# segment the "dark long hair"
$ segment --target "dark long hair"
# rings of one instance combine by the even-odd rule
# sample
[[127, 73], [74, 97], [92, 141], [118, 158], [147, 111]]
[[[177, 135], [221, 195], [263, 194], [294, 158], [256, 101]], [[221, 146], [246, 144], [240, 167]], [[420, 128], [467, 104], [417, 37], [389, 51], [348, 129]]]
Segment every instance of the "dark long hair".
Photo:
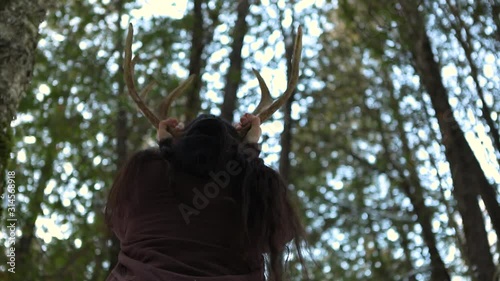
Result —
[[279, 174], [271, 168], [263, 164], [261, 159], [257, 158], [250, 160], [246, 170], [242, 186], [242, 217], [245, 233], [254, 239], [254, 244], [267, 256], [266, 263], [270, 276], [270, 280], [279, 281], [284, 280], [284, 273], [286, 261], [285, 257], [287, 250], [286, 244], [292, 240], [297, 252], [298, 259], [304, 271], [306, 270], [302, 254], [302, 247], [301, 243], [305, 242], [305, 232], [295, 209], [291, 202], [287, 187]]
[[166, 162], [161, 155], [159, 149], [149, 148], [151, 149], [142, 150], [135, 153], [130, 157], [116, 175], [108, 196], [107, 202], [105, 208], [105, 221], [109, 228], [114, 228], [113, 222], [117, 219], [125, 219], [129, 214], [130, 210], [133, 210], [135, 204], [139, 204], [136, 194], [141, 191], [141, 188], [144, 184], [142, 176], [147, 168], [146, 165], [152, 161], [165, 162], [164, 166], [166, 173], [167, 166]]
[[[265, 165], [258, 155], [260, 150], [256, 144], [244, 144], [237, 132], [230, 123], [216, 116], [204, 114], [195, 119], [186, 127], [184, 135], [178, 139], [161, 141], [159, 150], [150, 150], [137, 153], [119, 174], [111, 190], [106, 210], [115, 210], [115, 215], [123, 215], [124, 211], [119, 211], [118, 203], [122, 199], [133, 198], [130, 190], [126, 195], [119, 191], [119, 182], [133, 182], [132, 178], [135, 172], [139, 170], [146, 158], [155, 159], [162, 158], [169, 162], [169, 176], [175, 175], [175, 170], [180, 169], [199, 177], [208, 177], [210, 173], [222, 170], [228, 161], [235, 161], [243, 168], [242, 172], [231, 179], [232, 185], [236, 187], [233, 194], [234, 198], [241, 206], [241, 221], [244, 232], [242, 236], [248, 244], [249, 248], [254, 249], [265, 256], [266, 264], [269, 280], [280, 281], [285, 280], [287, 245], [291, 240], [297, 251], [297, 255], [304, 271], [305, 267], [302, 255], [302, 245], [305, 241], [305, 232], [289, 196], [287, 187], [279, 174], [271, 168]], [[107, 211], [108, 223], [113, 214]]]

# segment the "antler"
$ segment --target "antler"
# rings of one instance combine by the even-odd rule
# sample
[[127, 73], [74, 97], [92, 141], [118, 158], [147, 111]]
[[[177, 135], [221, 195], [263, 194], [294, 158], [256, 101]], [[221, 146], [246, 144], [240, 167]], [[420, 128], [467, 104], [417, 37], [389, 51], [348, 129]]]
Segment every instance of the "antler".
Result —
[[[261, 124], [265, 121], [284, 104], [290, 97], [295, 89], [299, 80], [299, 66], [302, 53], [302, 27], [299, 26], [293, 47], [292, 65], [292, 69], [290, 72], [290, 76], [288, 80], [288, 84], [284, 93], [274, 101], [264, 80], [257, 70], [252, 69], [259, 83], [262, 98], [252, 114], [259, 116]], [[250, 129], [250, 125], [246, 125], [240, 132], [241, 137], [244, 137]]]
[[[287, 88], [283, 94], [277, 99], [273, 101], [268, 88], [265, 82], [259, 73], [254, 68], [253, 71], [256, 76], [258, 80], [261, 91], [261, 100], [253, 113], [259, 117], [261, 122], [262, 123], [271, 117], [273, 113], [277, 111], [290, 97], [297, 86], [299, 74], [299, 64], [301, 59], [302, 43], [302, 28], [299, 26], [295, 40], [294, 45], [291, 69], [291, 74], [288, 83]], [[248, 131], [249, 127], [242, 130], [243, 135]]]
[[[129, 94], [142, 112], [154, 127], [158, 128], [160, 120], [146, 105], [143, 100], [150, 91], [155, 86], [156, 82], [151, 82], [143, 89], [139, 95], [136, 89], [134, 79], [134, 67], [139, 58], [136, 55], [132, 60], [132, 51], [131, 49], [133, 37], [133, 28], [132, 24], [129, 24], [128, 32], [125, 44], [125, 54], [123, 68], [124, 66], [124, 77], [128, 90]], [[168, 112], [173, 100], [183, 92], [193, 81], [195, 75], [191, 75], [188, 79], [183, 82], [166, 97], [161, 106], [161, 118], [164, 119], [168, 116]]]

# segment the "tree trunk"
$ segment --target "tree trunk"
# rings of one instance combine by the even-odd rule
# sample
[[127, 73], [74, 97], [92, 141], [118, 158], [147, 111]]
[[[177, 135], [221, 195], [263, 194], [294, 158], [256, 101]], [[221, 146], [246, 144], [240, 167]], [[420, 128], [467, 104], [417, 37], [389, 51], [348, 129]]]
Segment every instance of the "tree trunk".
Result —
[[[497, 41], [500, 42], [500, 2], [499, 4], [498, 0], [489, 0], [489, 1], [491, 5], [491, 9], [493, 22], [494, 22], [496, 27], [496, 31], [495, 36]], [[497, 50], [499, 49], [498, 47], [500, 44], [497, 44]]]
[[386, 157], [398, 173], [399, 177], [397, 184], [409, 199], [417, 216], [417, 223], [422, 227], [422, 238], [429, 251], [431, 271], [431, 280], [436, 281], [451, 280], [438, 250], [435, 236], [432, 230], [432, 212], [424, 203], [423, 187], [421, 185], [417, 173], [415, 169], [416, 165], [413, 160], [411, 150], [402, 125], [401, 117], [398, 110], [398, 104], [394, 104], [395, 98], [391, 96], [391, 101], [395, 119], [398, 123], [397, 128], [402, 144], [402, 152], [407, 164], [406, 166], [409, 171], [409, 177], [405, 176], [404, 169], [397, 163], [391, 159], [392, 152], [390, 151], [389, 144], [386, 140], [383, 131], [384, 131], [381, 118], [377, 119], [379, 130], [382, 135], [382, 145], [384, 148]]
[[[0, 194], [4, 194], [4, 183], [7, 161], [9, 159], [12, 145], [12, 132], [10, 126], [11, 121], [15, 118], [18, 106], [21, 100], [25, 95], [26, 89], [32, 78], [36, 48], [38, 40], [38, 29], [39, 25], [44, 19], [46, 14], [46, 10], [53, 1], [27, 0], [2, 0], [0, 3]], [[0, 214], [3, 212], [0, 206]]]
[[[120, 55], [117, 63], [120, 65], [120, 71], [117, 71], [115, 75], [115, 80], [118, 84], [118, 91], [116, 96], [118, 107], [117, 117], [115, 122], [116, 138], [116, 167], [118, 171], [126, 161], [128, 153], [128, 149], [127, 147], [129, 131], [128, 124], [127, 108], [125, 104], [128, 97], [125, 91], [123, 73], [121, 65], [123, 60], [124, 42], [123, 30], [121, 27], [121, 19], [123, 11], [123, 1], [121, 0], [116, 3], [116, 9], [118, 13], [118, 18], [116, 22], [116, 28], [117, 32], [116, 37], [116, 48]], [[117, 262], [120, 249], [120, 243], [116, 236], [109, 230], [108, 236], [110, 240], [111, 244], [108, 249], [110, 261], [109, 274], [113, 269]]]
[[[456, 244], [464, 261], [466, 265], [470, 268], [470, 262], [466, 253], [465, 248], [465, 243], [462, 236], [458, 234], [460, 233], [461, 232], [459, 227], [455, 218], [456, 211], [447, 199], [445, 195], [445, 190], [443, 186], [444, 179], [443, 178], [439, 171], [437, 161], [433, 155], [429, 155], [429, 161], [432, 167], [436, 170], [436, 174], [439, 184], [439, 189], [441, 196], [440, 200], [446, 209], [446, 213], [449, 219], [449, 226], [457, 233], [454, 237], [456, 241]], [[425, 108], [423, 111], [422, 111], [428, 124], [429, 128], [431, 128], [432, 124], [431, 116]], [[425, 107], [425, 102], [423, 96], [419, 95], [417, 99], [421, 105], [421, 106]], [[434, 130], [430, 130], [430, 139], [438, 139], [438, 137]], [[471, 279], [474, 281], [477, 279]], [[470, 269], [469, 272], [470, 275]]]
[[204, 31], [202, 7], [202, 0], [195, 0], [193, 10], [194, 14], [193, 19], [191, 50], [189, 68], [189, 75], [197, 75], [193, 86], [188, 89], [185, 116], [187, 122], [194, 119], [197, 115], [200, 109], [200, 99], [199, 95], [201, 87], [201, 71], [203, 63], [202, 60], [202, 56], [205, 45], [204, 40]]
[[[287, 184], [289, 180], [290, 174], [290, 159], [291, 145], [293, 120], [291, 116], [291, 108], [295, 98], [296, 91], [294, 90], [290, 97], [286, 102], [284, 107], [283, 128], [282, 133], [280, 137], [280, 145], [281, 149], [279, 161], [279, 170], [280, 174]], [[296, 36], [295, 32], [292, 28], [291, 34], [289, 35], [291, 40], [287, 40], [287, 36], [284, 28], [281, 23], [281, 31], [284, 38], [285, 46], [285, 53], [287, 70], [287, 79], [289, 80], [291, 75], [292, 65], [292, 60], [294, 44]], [[283, 21], [283, 11], [280, 11], [280, 23], [284, 22]], [[292, 8], [296, 1], [290, 1], [292, 6]], [[294, 19], [292, 19], [292, 27], [294, 22]], [[288, 45], [287, 42], [291, 42]]]
[[[389, 95], [389, 103], [392, 110], [394, 118], [397, 123], [396, 127], [402, 144], [402, 152], [407, 164], [406, 168], [409, 172], [409, 177], [405, 176], [403, 169], [398, 169], [399, 175], [402, 180], [401, 186], [403, 191], [410, 200], [414, 208], [414, 211], [417, 216], [417, 221], [422, 228], [422, 237], [429, 251], [431, 271], [431, 281], [441, 281], [450, 280], [450, 277], [437, 248], [437, 244], [435, 235], [432, 229], [432, 220], [433, 214], [430, 208], [424, 204], [424, 189], [421, 184], [417, 170], [417, 164], [415, 163], [410, 144], [403, 126], [403, 118], [400, 112], [400, 107], [392, 86], [392, 82], [388, 83]], [[384, 81], [390, 81], [389, 75], [384, 72]]]
[[[405, 22], [401, 21], [400, 26], [401, 35], [404, 36], [413, 56], [414, 64], [423, 85], [430, 96], [432, 105], [436, 114], [442, 136], [442, 142], [445, 148], [445, 154], [450, 166], [454, 186], [453, 193], [463, 221], [463, 227], [467, 244], [466, 251], [472, 266], [472, 272], [478, 280], [493, 280], [495, 269], [490, 251], [483, 217], [478, 202], [479, 189], [483, 191], [493, 189], [489, 184], [463, 133], [454, 117], [442, 79], [438, 63], [434, 60], [434, 56], [421, 14], [418, 10], [417, 4], [412, 1], [402, 0], [401, 4]], [[408, 29], [404, 28], [404, 24], [408, 24]]]
[[[472, 56], [474, 49], [472, 38], [469, 28], [462, 18], [460, 14], [459, 8], [453, 5], [450, 0], [446, 0], [449, 9], [457, 21], [453, 21], [449, 16], [448, 18], [455, 32], [455, 36], [463, 50], [470, 68], [470, 75], [474, 82], [476, 90], [482, 104], [481, 111], [482, 109], [482, 117], [488, 125], [493, 144], [499, 154], [500, 152], [500, 133], [491, 116], [492, 112], [485, 100], [484, 93], [479, 81], [479, 70]], [[499, 236], [500, 225], [495, 227]], [[500, 215], [500, 209], [495, 211]]]
[[[290, 171], [290, 160], [291, 144], [292, 132], [291, 134], [293, 120], [291, 117], [291, 107], [295, 97], [295, 90], [287, 101], [286, 101], [283, 114], [284, 114], [284, 121], [283, 130], [281, 134], [280, 141], [281, 150], [280, 154], [279, 169], [280, 174], [284, 180], [288, 183]], [[291, 69], [291, 61], [293, 50], [293, 43], [285, 47], [286, 51], [287, 69], [287, 77], [290, 77]], [[293, 35], [294, 39], [289, 42], [295, 42], [295, 35]], [[287, 40], [284, 41], [287, 42]]]
[[250, 5], [248, 0], [239, 0], [237, 8], [237, 18], [232, 36], [233, 40], [231, 46], [232, 50], [230, 56], [230, 66], [226, 75], [226, 84], [224, 90], [224, 99], [221, 110], [221, 117], [229, 122], [233, 122], [233, 115], [236, 108], [237, 94], [236, 96], [241, 80], [241, 73], [243, 62], [241, 54], [244, 38], [248, 30], [248, 25], [245, 17], [248, 15]]

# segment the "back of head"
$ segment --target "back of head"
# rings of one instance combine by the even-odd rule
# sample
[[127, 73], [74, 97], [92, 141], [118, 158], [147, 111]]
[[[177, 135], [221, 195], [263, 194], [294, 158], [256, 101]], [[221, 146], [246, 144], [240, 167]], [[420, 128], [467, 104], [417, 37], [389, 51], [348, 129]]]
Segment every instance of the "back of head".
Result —
[[231, 124], [219, 117], [207, 114], [202, 114], [195, 119], [186, 127], [185, 132], [180, 138], [167, 140], [160, 145], [162, 154], [171, 164], [174, 170], [181, 170], [192, 174], [195, 176], [208, 178], [210, 172], [216, 172], [224, 168], [224, 165], [230, 160], [238, 160], [238, 147], [240, 143], [237, 132]]

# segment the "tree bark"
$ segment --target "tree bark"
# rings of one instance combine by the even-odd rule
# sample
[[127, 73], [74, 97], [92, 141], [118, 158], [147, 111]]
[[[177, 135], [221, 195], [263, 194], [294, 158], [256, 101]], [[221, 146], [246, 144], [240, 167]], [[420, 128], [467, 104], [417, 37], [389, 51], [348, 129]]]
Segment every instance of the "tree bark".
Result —
[[[116, 49], [120, 55], [117, 63], [120, 65], [120, 71], [117, 71], [115, 75], [115, 80], [118, 85], [118, 91], [116, 96], [118, 107], [117, 117], [115, 121], [116, 143], [115, 149], [116, 149], [116, 167], [118, 171], [127, 160], [128, 150], [127, 146], [128, 140], [129, 130], [127, 122], [128, 122], [127, 108], [125, 104], [128, 97], [125, 91], [125, 88], [121, 64], [123, 60], [124, 42], [123, 30], [121, 27], [121, 18], [123, 13], [124, 5], [123, 0], [121, 0], [116, 3], [116, 10], [118, 14], [118, 18], [116, 22]], [[109, 230], [108, 236], [111, 243], [108, 249], [108, 253], [110, 260], [110, 265], [108, 274], [113, 270], [118, 260], [118, 256], [120, 249], [120, 243], [116, 236]]]
[[[465, 248], [465, 243], [463, 238], [461, 235], [457, 235], [461, 232], [459, 227], [455, 218], [456, 211], [451, 204], [447, 200], [445, 194], [445, 190], [442, 183], [444, 182], [444, 180], [438, 169], [438, 165], [437, 161], [434, 156], [430, 155], [429, 159], [431, 166], [436, 170], [436, 174], [439, 184], [439, 188], [441, 196], [441, 200], [440, 200], [446, 209], [446, 213], [449, 218], [449, 224], [452, 229], [457, 233], [454, 237], [456, 241], [456, 244], [464, 261], [466, 265], [470, 268], [470, 262], [466, 253]], [[423, 111], [422, 111], [428, 124], [429, 128], [431, 128], [432, 124], [431, 116], [425, 108]], [[425, 107], [425, 102], [422, 95], [418, 95], [417, 99], [422, 106]], [[430, 139], [438, 139], [438, 137], [434, 130], [430, 130]], [[471, 279], [474, 281], [477, 279]], [[470, 269], [469, 272], [470, 275]]]
[[[437, 248], [437, 243], [435, 235], [432, 229], [432, 220], [433, 214], [430, 208], [424, 204], [424, 189], [421, 184], [414, 159], [410, 144], [403, 126], [403, 118], [399, 110], [400, 106], [393, 89], [391, 81], [387, 87], [389, 91], [389, 103], [393, 113], [394, 118], [397, 123], [396, 127], [402, 144], [402, 152], [407, 164], [406, 168], [409, 172], [409, 178], [404, 175], [403, 169], [398, 169], [402, 181], [401, 186], [403, 191], [410, 200], [414, 208], [414, 211], [417, 216], [417, 221], [422, 228], [422, 237], [429, 251], [431, 271], [431, 281], [441, 281], [450, 280], [449, 274], [441, 257]], [[384, 72], [384, 81], [390, 81], [389, 75]]]
[[245, 17], [248, 16], [250, 4], [248, 0], [239, 0], [237, 7], [237, 18], [232, 36], [233, 40], [231, 47], [232, 49], [230, 56], [230, 66], [226, 75], [226, 84], [224, 90], [224, 99], [221, 110], [221, 117], [229, 122], [233, 122], [233, 116], [237, 103], [237, 93], [241, 80], [241, 74], [243, 62], [241, 54], [244, 38], [248, 30], [248, 24]]
[[[293, 120], [291, 117], [291, 107], [293, 102], [295, 98], [295, 90], [287, 101], [286, 101], [283, 114], [284, 114], [283, 121], [283, 130], [280, 137], [280, 144], [281, 148], [279, 166], [279, 171], [282, 178], [288, 183], [290, 171], [290, 158], [291, 146], [292, 132], [291, 134]], [[293, 44], [285, 46], [286, 53], [287, 67], [287, 77], [290, 77], [291, 71], [291, 61], [293, 50]], [[294, 40], [291, 40], [291, 43], [295, 41], [295, 33], [292, 36]], [[287, 42], [287, 40], [284, 41]]]
[[417, 216], [417, 223], [422, 227], [422, 238], [429, 251], [431, 271], [431, 280], [438, 281], [451, 280], [437, 247], [436, 239], [432, 227], [432, 212], [425, 204], [424, 199], [423, 188], [420, 183], [417, 173], [415, 169], [416, 165], [413, 160], [411, 150], [402, 125], [401, 117], [399, 111], [399, 107], [391, 93], [390, 100], [391, 106], [393, 110], [393, 115], [397, 124], [398, 133], [402, 143], [402, 157], [406, 160], [408, 172], [410, 176], [405, 176], [404, 169], [395, 161], [390, 156], [394, 154], [390, 150], [390, 146], [385, 136], [382, 121], [380, 117], [376, 120], [382, 137], [382, 145], [385, 152], [384, 154], [393, 167], [397, 172], [399, 177], [395, 182], [409, 199]]
[[485, 228], [485, 223], [478, 202], [479, 189], [483, 191], [493, 189], [489, 184], [462, 131], [454, 117], [453, 112], [449, 103], [447, 93], [442, 81], [439, 64], [434, 60], [434, 56], [424, 22], [415, 2], [406, 0], [400, 1], [405, 23], [401, 19], [400, 26], [401, 36], [409, 36], [404, 39], [409, 47], [414, 60], [414, 65], [420, 77], [422, 84], [430, 96], [432, 105], [436, 114], [442, 136], [442, 142], [445, 148], [445, 154], [450, 166], [454, 186], [453, 193], [463, 221], [463, 225], [466, 241], [466, 252], [471, 263], [474, 276], [479, 280], [493, 280], [495, 270]]
[[[500, 3], [497, 1], [499, 0], [489, 0], [489, 1], [491, 5], [492, 18], [494, 22], [496, 27], [496, 31], [495, 36], [497, 41], [500, 42]], [[498, 47], [500, 44], [497, 44], [497, 50], [500, 48]]]
[[[450, 18], [448, 18], [455, 32], [455, 36], [463, 50], [470, 68], [470, 75], [474, 82], [476, 90], [482, 104], [481, 111], [482, 109], [482, 117], [488, 125], [493, 143], [498, 153], [500, 153], [500, 133], [491, 116], [492, 112], [485, 100], [483, 90], [479, 82], [479, 70], [472, 56], [474, 49], [472, 41], [471, 43], [472, 37], [469, 28], [462, 18], [460, 14], [459, 8], [453, 5], [450, 0], [446, 0], [448, 7], [455, 19], [455, 21]], [[500, 215], [500, 208], [497, 203], [498, 210], [494, 210]], [[497, 228], [497, 235], [500, 228], [500, 224]]]
[[0, 3], [0, 194], [4, 193], [4, 183], [7, 161], [9, 159], [12, 145], [12, 132], [10, 126], [11, 121], [15, 118], [18, 106], [21, 100], [25, 95], [26, 89], [32, 78], [36, 48], [38, 40], [38, 28], [40, 23], [44, 20], [47, 9], [53, 0], [44, 1], [38, 0], [3, 0]]
[[[280, 139], [280, 145], [281, 149], [279, 161], [279, 171], [281, 176], [288, 185], [290, 174], [290, 156], [291, 150], [292, 132], [293, 120], [291, 116], [291, 108], [293, 103], [295, 99], [296, 91], [294, 90], [290, 97], [286, 102], [284, 108], [283, 126], [283, 130]], [[289, 36], [291, 40], [287, 40], [287, 36], [284, 28], [282, 24], [283, 20], [283, 11], [280, 11], [280, 25], [282, 34], [284, 38], [285, 46], [285, 54], [287, 70], [287, 79], [289, 79], [291, 75], [292, 65], [292, 60], [294, 44], [296, 36], [295, 32], [292, 28], [291, 34]], [[292, 8], [296, 1], [290, 1], [292, 6]], [[296, 20], [292, 19], [292, 26], [295, 21]], [[291, 42], [288, 45], [287, 42]]]
[[199, 95], [202, 81], [201, 78], [201, 71], [203, 63], [202, 60], [202, 56], [205, 45], [204, 38], [204, 31], [202, 7], [203, 0], [195, 0], [194, 3], [193, 13], [194, 13], [191, 44], [191, 50], [189, 68], [189, 75], [197, 75], [193, 86], [188, 89], [185, 115], [187, 122], [194, 119], [197, 115], [200, 109], [200, 99]]

